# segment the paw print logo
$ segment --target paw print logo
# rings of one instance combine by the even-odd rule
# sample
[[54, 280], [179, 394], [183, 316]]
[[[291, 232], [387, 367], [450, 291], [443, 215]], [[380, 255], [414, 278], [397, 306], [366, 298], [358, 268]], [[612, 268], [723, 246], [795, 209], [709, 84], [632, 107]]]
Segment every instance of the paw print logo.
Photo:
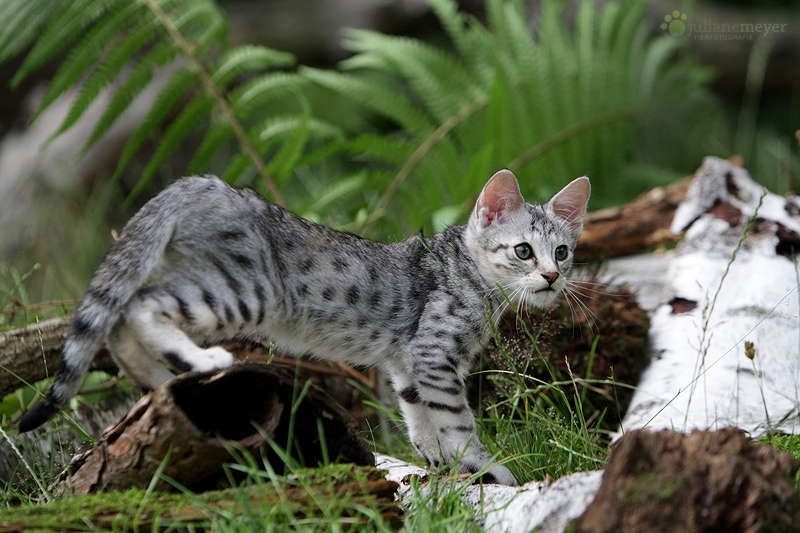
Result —
[[674, 36], [679, 36], [683, 35], [686, 29], [685, 20], [687, 19], [687, 15], [675, 9], [670, 16], [668, 13], [664, 18], [664, 21], [660, 26], [662, 30], [667, 30]]

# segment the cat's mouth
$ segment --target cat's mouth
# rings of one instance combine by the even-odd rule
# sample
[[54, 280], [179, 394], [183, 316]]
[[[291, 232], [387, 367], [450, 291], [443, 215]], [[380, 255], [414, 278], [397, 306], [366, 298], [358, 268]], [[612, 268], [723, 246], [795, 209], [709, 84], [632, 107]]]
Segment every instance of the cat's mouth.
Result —
[[550, 287], [546, 287], [535, 291], [536, 294], [546, 292], [556, 292], [554, 288]]

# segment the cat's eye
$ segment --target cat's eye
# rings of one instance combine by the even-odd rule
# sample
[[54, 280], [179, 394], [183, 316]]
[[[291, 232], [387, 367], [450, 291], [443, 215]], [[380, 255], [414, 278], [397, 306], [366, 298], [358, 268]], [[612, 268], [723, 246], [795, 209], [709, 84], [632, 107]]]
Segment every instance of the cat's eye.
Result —
[[527, 243], [522, 243], [517, 245], [516, 245], [514, 249], [516, 254], [518, 258], [522, 260], [526, 260], [530, 259], [533, 255], [532, 247]]
[[559, 261], [562, 261], [567, 258], [569, 251], [568, 252], [568, 247], [565, 245], [559, 245], [555, 250], [555, 259]]

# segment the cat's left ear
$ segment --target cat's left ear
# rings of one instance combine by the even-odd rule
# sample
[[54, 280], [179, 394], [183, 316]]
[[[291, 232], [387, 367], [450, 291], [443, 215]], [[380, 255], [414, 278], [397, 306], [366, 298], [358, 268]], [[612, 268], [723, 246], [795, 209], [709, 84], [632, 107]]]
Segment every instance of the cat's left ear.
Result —
[[512, 215], [525, 204], [516, 178], [511, 171], [503, 169], [494, 174], [484, 187], [477, 201], [473, 215], [478, 221], [481, 227], [487, 227], [493, 224], [502, 224], [508, 221]]
[[583, 219], [587, 209], [591, 188], [589, 178], [584, 176], [574, 180], [567, 185], [550, 200], [549, 204], [555, 215], [566, 223], [570, 231], [577, 236], [581, 233], [583, 225]]

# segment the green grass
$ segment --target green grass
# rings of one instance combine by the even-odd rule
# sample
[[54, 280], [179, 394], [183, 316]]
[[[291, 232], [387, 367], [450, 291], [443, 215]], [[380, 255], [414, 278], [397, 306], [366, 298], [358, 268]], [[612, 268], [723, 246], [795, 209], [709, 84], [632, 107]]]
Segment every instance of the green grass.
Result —
[[[772, 434], [770, 435], [766, 435], [758, 441], [790, 454], [799, 464], [800, 462], [800, 435], [786, 435]], [[796, 488], [800, 493], [800, 471], [799, 469], [795, 477], [795, 484]]]
[[123, 492], [75, 497], [43, 505], [24, 505], [0, 512], [0, 529], [23, 525], [25, 530], [54, 529], [105, 531], [164, 529], [179, 531], [207, 530], [212, 531], [264, 531], [294, 527], [307, 531], [349, 530], [364, 527], [369, 530], [384, 531], [396, 529], [391, 517], [384, 518], [382, 512], [394, 505], [362, 495], [357, 489], [343, 492], [337, 488], [349, 482], [355, 486], [375, 479], [377, 474], [373, 469], [348, 465], [330, 465], [317, 470], [299, 470], [289, 475], [279, 476], [273, 472], [251, 471], [246, 479], [234, 487], [198, 494], [181, 487], [174, 493], [158, 493], [148, 489], [134, 489]]

